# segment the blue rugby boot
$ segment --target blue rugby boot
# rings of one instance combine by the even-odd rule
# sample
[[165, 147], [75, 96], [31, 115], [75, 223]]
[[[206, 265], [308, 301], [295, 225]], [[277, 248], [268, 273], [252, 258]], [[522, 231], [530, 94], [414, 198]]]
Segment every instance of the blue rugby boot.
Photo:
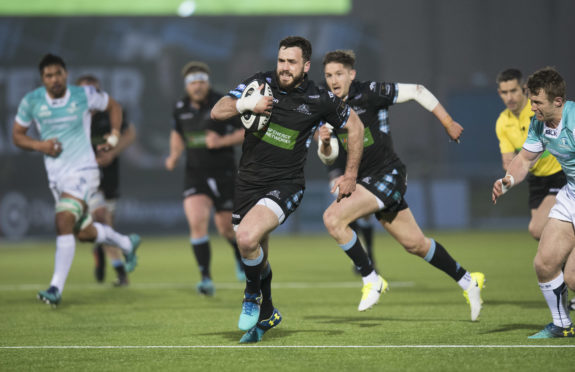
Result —
[[39, 291], [37, 295], [38, 300], [39, 300], [54, 307], [55, 307], [60, 303], [61, 299], [61, 295], [57, 287], [53, 286], [52, 286], [47, 289], [48, 290]]
[[282, 321], [282, 317], [279, 311], [275, 307], [272, 314], [268, 319], [261, 320], [255, 326], [245, 333], [240, 340], [240, 343], [253, 343], [261, 341], [262, 338], [265, 332], [275, 327]]
[[260, 293], [256, 294], [245, 293], [242, 305], [242, 311], [240, 315], [238, 323], [238, 327], [240, 330], [247, 331], [254, 327], [257, 324], [260, 312], [261, 297]]
[[208, 296], [213, 296], [215, 292], [215, 288], [211, 279], [207, 278], [203, 278], [202, 281], [197, 284], [196, 288], [198, 293], [201, 294]]
[[534, 339], [557, 338], [562, 338], [575, 337], [575, 328], [572, 324], [565, 328], [557, 326], [550, 322], [544, 329], [528, 337], [530, 339]]
[[127, 272], [133, 272], [137, 266], [137, 262], [138, 260], [136, 255], [136, 251], [141, 243], [141, 237], [137, 234], [131, 234], [130, 233], [129, 238], [132, 244], [132, 249], [130, 253], [126, 254], [124, 254], [125, 260], [125, 268]]

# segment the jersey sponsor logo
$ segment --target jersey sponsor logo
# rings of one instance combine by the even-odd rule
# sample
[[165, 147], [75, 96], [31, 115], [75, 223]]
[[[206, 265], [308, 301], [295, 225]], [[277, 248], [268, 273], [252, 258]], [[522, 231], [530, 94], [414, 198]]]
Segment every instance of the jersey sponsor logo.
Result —
[[312, 115], [310, 111], [309, 110], [309, 106], [305, 104], [302, 104], [294, 110], [305, 115], [310, 116]]
[[187, 148], [202, 148], [206, 147], [205, 138], [206, 140], [206, 135], [204, 131], [197, 131], [193, 132], [186, 132], [185, 134], [186, 138], [186, 142]]
[[[364, 128], [364, 138], [363, 145], [364, 148], [370, 146], [374, 144], [374, 141], [373, 136], [368, 126], [367, 128]], [[347, 133], [342, 133], [337, 135], [341, 143], [347, 152], [348, 137]]]
[[70, 115], [72, 116], [67, 116], [50, 119], [46, 119], [41, 122], [44, 124], [52, 124], [63, 123], [77, 120], [79, 116], [75, 115]]
[[334, 98], [334, 94], [330, 91], [327, 92], [330, 98], [333, 99]]
[[273, 96], [273, 101], [272, 99], [273, 103], [274, 103], [278, 104], [279, 103], [279, 99], [278, 99], [274, 97]]
[[192, 119], [194, 116], [194, 114], [190, 112], [186, 112], [179, 115], [179, 119], [184, 120]]
[[274, 123], [270, 123], [266, 131], [254, 132], [254, 136], [255, 135], [265, 142], [277, 147], [288, 150], [292, 150], [295, 146], [296, 142], [300, 132], [296, 130], [289, 129], [282, 126]]
[[560, 133], [557, 129], [549, 128], [545, 128], [544, 133], [545, 136], [551, 138], [558, 138], [558, 137]]

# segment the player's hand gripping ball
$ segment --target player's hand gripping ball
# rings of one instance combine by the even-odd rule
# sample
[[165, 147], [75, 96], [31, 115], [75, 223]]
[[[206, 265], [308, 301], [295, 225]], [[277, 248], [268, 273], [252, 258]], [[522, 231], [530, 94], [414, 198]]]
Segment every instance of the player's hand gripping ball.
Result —
[[[263, 129], [268, 123], [270, 118], [263, 114], [256, 114], [251, 111], [245, 111], [241, 116], [241, 120], [245, 128], [249, 130], [258, 131]], [[246, 98], [254, 94], [259, 88], [262, 83], [254, 79], [253, 81], [249, 83], [242, 93], [241, 99]], [[268, 84], [264, 82], [264, 87], [259, 93], [263, 96], [273, 97], [271, 88]]]

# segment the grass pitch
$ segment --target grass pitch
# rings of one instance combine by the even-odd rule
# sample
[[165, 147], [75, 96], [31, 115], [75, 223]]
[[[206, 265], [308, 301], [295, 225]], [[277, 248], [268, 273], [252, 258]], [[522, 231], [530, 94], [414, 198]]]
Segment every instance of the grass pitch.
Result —
[[194, 292], [199, 275], [186, 236], [171, 238], [143, 238], [138, 269], [132, 274], [129, 288], [112, 288], [113, 269], [107, 268], [107, 284], [95, 284], [93, 277], [93, 264], [90, 245], [79, 244], [61, 304], [55, 310], [35, 299], [36, 292], [48, 286], [53, 267], [54, 242], [0, 243], [0, 371], [45, 370], [224, 370], [273, 369], [277, 371], [402, 370], [448, 371], [477, 370], [573, 370], [574, 340], [528, 340], [527, 336], [538, 331], [550, 322], [550, 315], [538, 287], [531, 263], [537, 246], [526, 231], [513, 232], [432, 233], [467, 270], [484, 272], [488, 281], [482, 295], [485, 301], [479, 322], [469, 321], [469, 309], [457, 284], [421, 259], [408, 254], [387, 235], [376, 235], [376, 264], [390, 284], [390, 290], [375, 308], [364, 313], [356, 311], [361, 294], [361, 279], [352, 272], [351, 262], [329, 236], [271, 236], [270, 260], [274, 274], [273, 288], [274, 302], [284, 317], [280, 326], [266, 333], [262, 342], [249, 347], [238, 344], [242, 332], [236, 328], [244, 286], [236, 280], [231, 248], [219, 237], [212, 238], [212, 270], [216, 288], [215, 298], [204, 298]]

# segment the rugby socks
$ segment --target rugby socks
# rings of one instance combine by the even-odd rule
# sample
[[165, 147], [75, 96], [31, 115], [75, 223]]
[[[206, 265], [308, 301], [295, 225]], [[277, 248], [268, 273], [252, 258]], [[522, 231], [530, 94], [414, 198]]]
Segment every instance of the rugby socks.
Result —
[[566, 306], [568, 293], [567, 292], [567, 287], [564, 281], [564, 276], [562, 271], [559, 276], [549, 282], [543, 283], [539, 283], [540, 288], [551, 312], [554, 326], [555, 325], [563, 328], [570, 327], [572, 323]]
[[358, 271], [364, 278], [374, 271], [373, 267], [357, 236], [356, 232], [352, 228], [353, 235], [350, 241], [344, 244], [340, 244], [340, 246], [345, 252], [351, 260], [352, 260]]
[[59, 289], [60, 295], [63, 291], [64, 287], [70, 268], [72, 264], [75, 252], [75, 238], [73, 234], [57, 235], [56, 243], [56, 247], [54, 271], [50, 285]]
[[112, 261], [112, 265], [116, 271], [117, 277], [120, 282], [125, 281], [127, 278], [127, 274], [125, 269], [125, 265], [122, 259], [116, 259]]
[[211, 279], [210, 269], [211, 253], [210, 244], [208, 234], [203, 237], [199, 238], [191, 238], [190, 240], [193, 250], [199, 269], [201, 273], [202, 279]]
[[[431, 242], [431, 246], [427, 254], [423, 259], [435, 267], [443, 271], [455, 280], [460, 285], [462, 289], [467, 290], [471, 281], [470, 275], [467, 284], [465, 280], [466, 273], [469, 274], [460, 264], [453, 259], [441, 244], [430, 238]], [[459, 282], [463, 277], [463, 281]]]
[[[236, 261], [237, 263], [238, 261], [241, 265], [241, 256], [237, 243], [238, 242], [234, 239], [228, 239], [229, 244], [232, 246], [234, 253]], [[242, 267], [243, 269], [243, 266]]]
[[369, 221], [367, 221], [363, 218], [356, 220], [357, 226], [361, 233], [367, 254], [373, 266], [375, 267], [375, 261], [373, 255], [373, 224]]
[[268, 260], [268, 263], [262, 271], [260, 275], [261, 285], [262, 300], [260, 313], [259, 320], [267, 319], [271, 317], [274, 309], [271, 292], [272, 273], [271, 266]]
[[111, 227], [97, 222], [92, 222], [97, 231], [96, 243], [102, 243], [119, 247], [126, 255], [132, 251], [132, 244], [128, 236], [121, 234], [117, 232]]
[[242, 257], [246, 278], [246, 284], [245, 293], [254, 294], [259, 295], [261, 288], [261, 279], [260, 275], [261, 271], [261, 265], [263, 261], [264, 257], [263, 249], [258, 245], [258, 256], [254, 259], [248, 259]]

